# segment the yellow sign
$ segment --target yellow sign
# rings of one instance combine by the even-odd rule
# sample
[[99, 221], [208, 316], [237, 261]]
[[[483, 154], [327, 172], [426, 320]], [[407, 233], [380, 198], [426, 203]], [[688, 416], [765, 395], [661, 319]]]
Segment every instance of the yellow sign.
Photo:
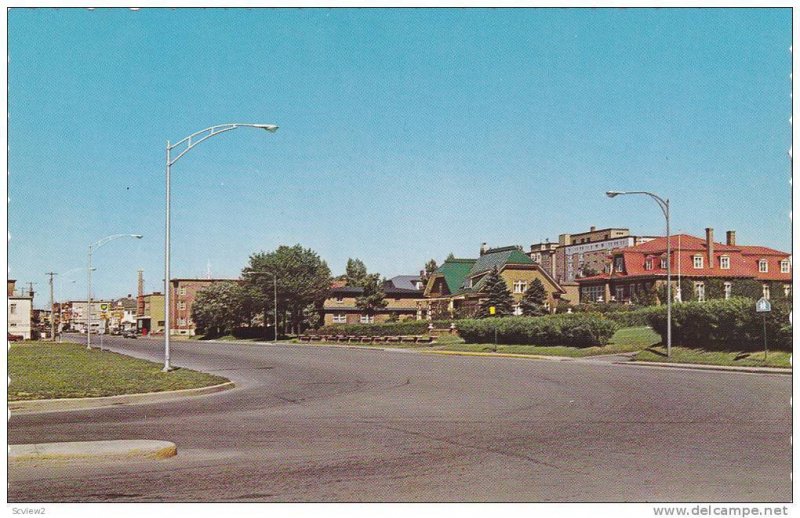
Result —
[[490, 315], [495, 315], [496, 311], [496, 310], [495, 306], [491, 306], [490, 305], [489, 310]]

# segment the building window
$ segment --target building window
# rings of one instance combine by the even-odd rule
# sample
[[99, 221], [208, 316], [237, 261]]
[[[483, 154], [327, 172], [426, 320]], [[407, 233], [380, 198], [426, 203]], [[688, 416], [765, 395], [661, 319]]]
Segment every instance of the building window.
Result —
[[513, 292], [516, 293], [524, 293], [527, 288], [527, 282], [523, 281], [515, 281], [513, 284]]
[[602, 302], [604, 293], [604, 286], [589, 286], [581, 288], [584, 302]]
[[513, 315], [517, 316], [521, 316], [523, 313], [522, 309], [520, 305], [514, 305], [513, 310]]
[[667, 259], [666, 257], [662, 257], [661, 260], [661, 269], [667, 269]]
[[768, 272], [768, 263], [766, 259], [761, 259], [758, 264], [759, 266], [759, 271], [760, 273], [764, 273]]
[[16, 304], [10, 304], [9, 309], [9, 314], [16, 314], [16, 310], [17, 306]]
[[784, 294], [786, 298], [789, 298], [791, 294], [791, 285], [787, 284], [786, 283], [783, 287], [784, 290]]
[[724, 285], [724, 297], [727, 301], [731, 296], [732, 286], [731, 282], [725, 282]]
[[697, 255], [693, 256], [693, 267], [696, 269], [702, 269], [703, 267], [703, 256], [701, 255]]
[[789, 260], [785, 259], [780, 262], [780, 272], [783, 273], [789, 273], [790, 271], [790, 267]]
[[178, 309], [181, 310], [185, 310], [186, 308], [186, 303], [182, 301], [178, 302]]
[[337, 304], [343, 304], [344, 300], [345, 299], [341, 296], [337, 296], [335, 300]]
[[332, 319], [333, 323], [346, 323], [346, 314], [340, 313], [334, 313]]
[[730, 269], [730, 257], [728, 256], [721, 256], [720, 259], [720, 268], [723, 269]]
[[648, 258], [645, 262], [645, 269], [648, 270], [652, 270], [653, 268], [653, 262], [652, 258]]
[[705, 287], [704, 282], [700, 281], [694, 283], [695, 292], [695, 296], [697, 301], [701, 302], [705, 301]]
[[624, 264], [623, 257], [620, 256], [615, 258], [615, 262], [614, 266], [616, 271], [619, 272], [624, 272]]
[[374, 323], [374, 315], [361, 315], [360, 318], [360, 323], [365, 324], [369, 324]]
[[620, 302], [624, 300], [624, 288], [620, 286], [615, 288], [615, 295], [616, 301]]
[[186, 295], [186, 287], [180, 287], [178, 291], [179, 295]]
[[185, 326], [186, 324], [186, 319], [184, 318], [179, 318], [178, 321], [178, 325], [181, 326]]
[[762, 293], [763, 297], [769, 300], [770, 298], [770, 289], [769, 284], [764, 283], [762, 289]]

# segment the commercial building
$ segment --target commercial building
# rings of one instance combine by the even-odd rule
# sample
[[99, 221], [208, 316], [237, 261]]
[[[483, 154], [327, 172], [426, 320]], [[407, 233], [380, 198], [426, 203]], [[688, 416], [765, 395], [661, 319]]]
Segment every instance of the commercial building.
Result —
[[137, 332], [144, 335], [164, 333], [165, 325], [165, 314], [164, 310], [165, 298], [164, 294], [160, 292], [152, 292], [154, 293], [139, 295], [137, 302], [137, 311], [136, 326]]
[[[580, 286], [580, 297], [582, 302], [631, 302], [647, 293], [653, 293], [666, 284], [667, 272], [667, 260], [671, 262], [673, 293], [676, 301], [691, 299], [701, 301], [716, 296], [727, 298], [736, 294], [745, 281], [755, 281], [761, 284], [761, 295], [768, 297], [777, 295], [772, 291], [778, 288], [783, 296], [789, 296], [791, 291], [791, 257], [788, 253], [761, 246], [737, 245], [734, 231], [728, 231], [725, 243], [715, 243], [713, 228], [707, 228], [705, 239], [685, 234], [670, 236], [671, 257], [667, 257], [667, 240], [663, 236], [639, 245], [615, 251], [611, 256], [611, 267], [609, 272], [576, 280]], [[710, 294], [711, 289], [718, 290], [719, 294]], [[692, 293], [681, 293], [688, 288]]]
[[15, 285], [17, 281], [10, 279], [7, 282], [7, 310], [8, 332], [12, 334], [21, 336], [25, 339], [32, 339], [32, 318], [33, 292], [29, 291], [26, 295], [22, 290], [16, 290]]

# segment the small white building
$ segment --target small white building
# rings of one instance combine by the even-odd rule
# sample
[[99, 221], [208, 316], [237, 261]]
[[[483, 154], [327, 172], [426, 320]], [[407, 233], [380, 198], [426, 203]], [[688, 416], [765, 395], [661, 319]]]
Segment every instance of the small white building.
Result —
[[15, 280], [8, 280], [7, 289], [7, 299], [8, 309], [7, 313], [8, 321], [8, 332], [14, 335], [20, 335], [27, 340], [31, 339], [32, 326], [31, 325], [33, 296], [24, 294], [15, 290]]

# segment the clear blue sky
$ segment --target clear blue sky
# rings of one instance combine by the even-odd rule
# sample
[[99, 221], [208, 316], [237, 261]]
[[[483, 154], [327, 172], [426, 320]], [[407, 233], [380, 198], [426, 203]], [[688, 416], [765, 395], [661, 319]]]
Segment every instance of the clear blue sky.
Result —
[[[663, 234], [663, 217], [653, 201], [639, 197], [605, 198], [605, 190], [651, 190], [672, 199], [673, 229], [699, 235], [710, 225], [722, 241], [725, 230], [736, 229], [738, 242], [791, 250], [790, 206], [791, 14], [790, 9], [626, 10], [544, 9], [540, 10], [156, 9], [128, 10], [12, 9], [9, 14], [9, 266], [12, 279], [38, 282], [37, 307], [46, 303], [46, 271], [62, 272], [85, 265], [87, 245], [111, 233], [143, 233], [145, 239], [113, 241], [96, 252], [95, 296], [114, 297], [136, 292], [136, 270], [143, 267], [148, 291], [160, 289], [163, 276], [164, 145], [210, 125], [228, 122], [271, 122], [282, 127], [275, 135], [242, 128], [202, 143], [173, 166], [173, 277], [203, 275], [210, 260], [213, 276], [236, 277], [251, 253], [297, 242], [317, 251], [337, 275], [351, 256], [386, 276], [415, 273], [430, 258], [477, 255], [481, 241], [494, 245], [529, 244], [598, 226], [628, 227], [636, 234]], [[86, 297], [83, 272], [66, 276], [63, 297]]]

